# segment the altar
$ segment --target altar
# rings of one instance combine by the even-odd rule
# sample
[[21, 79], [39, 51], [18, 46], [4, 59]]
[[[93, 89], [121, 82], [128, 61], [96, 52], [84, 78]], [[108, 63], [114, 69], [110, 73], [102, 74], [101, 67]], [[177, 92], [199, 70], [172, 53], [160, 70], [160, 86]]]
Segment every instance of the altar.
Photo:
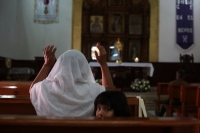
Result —
[[[116, 87], [123, 88], [130, 88], [130, 85], [132, 81], [136, 78], [143, 78], [148, 79], [148, 78], [153, 76], [154, 68], [152, 64], [153, 63], [146, 63], [140, 62], [142, 63], [128, 62], [124, 62], [120, 64], [119, 63], [111, 62], [107, 62], [107, 64], [109, 68], [111, 75], [113, 79], [113, 81]], [[89, 64], [91, 68], [94, 75], [95, 79], [101, 79], [101, 73], [100, 66], [98, 62], [89, 62]]]
[[[140, 67], [147, 68], [147, 72], [150, 77], [152, 77], [153, 76], [154, 68], [152, 64], [153, 63], [138, 63], [124, 62], [120, 64], [119, 63], [111, 62], [107, 62], [108, 67]], [[99, 63], [97, 62], [91, 62], [88, 64], [92, 67], [99, 67]]]

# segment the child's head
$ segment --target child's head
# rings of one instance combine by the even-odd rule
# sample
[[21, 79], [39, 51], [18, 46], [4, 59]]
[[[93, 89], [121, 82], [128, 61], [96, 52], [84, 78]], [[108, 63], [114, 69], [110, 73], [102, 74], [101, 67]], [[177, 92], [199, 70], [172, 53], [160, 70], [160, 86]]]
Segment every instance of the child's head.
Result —
[[128, 106], [126, 97], [124, 93], [119, 91], [106, 91], [101, 93], [100, 93], [96, 98], [94, 102], [94, 106], [95, 106], [93, 115], [97, 117], [112, 117], [114, 116], [119, 117], [130, 116], [130, 112]]

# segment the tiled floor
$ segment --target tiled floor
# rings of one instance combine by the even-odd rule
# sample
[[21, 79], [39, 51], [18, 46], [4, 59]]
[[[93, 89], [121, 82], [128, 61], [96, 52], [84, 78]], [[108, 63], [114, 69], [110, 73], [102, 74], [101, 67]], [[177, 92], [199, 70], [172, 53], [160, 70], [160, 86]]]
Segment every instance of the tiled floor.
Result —
[[147, 110], [147, 116], [150, 117], [155, 116], [155, 111], [153, 110]]
[[[144, 99], [146, 104], [145, 107], [146, 105], [147, 115], [149, 117], [153, 117], [157, 116], [155, 114], [155, 110], [156, 106], [154, 101], [153, 100], [157, 99], [156, 87], [151, 87], [150, 92], [141, 93], [133, 92], [125, 92], [126, 96], [129, 96], [134, 97], [139, 95]], [[167, 95], [166, 97], [164, 97], [164, 96], [160, 98], [162, 99], [167, 99]], [[176, 117], [176, 114], [173, 114], [174, 117]], [[164, 115], [165, 117], [165, 114]]]
[[155, 87], [151, 87], [150, 92], [124, 92], [127, 97], [132, 97], [141, 96], [145, 101], [145, 105], [147, 110], [154, 110], [156, 108], [156, 104], [155, 104], [154, 100], [158, 98], [157, 97], [156, 88]]
[[[147, 110], [147, 115], [148, 117], [152, 117], [155, 116], [155, 110]], [[173, 115], [173, 117], [176, 117], [177, 116], [175, 112]], [[164, 115], [165, 117], [165, 114]]]

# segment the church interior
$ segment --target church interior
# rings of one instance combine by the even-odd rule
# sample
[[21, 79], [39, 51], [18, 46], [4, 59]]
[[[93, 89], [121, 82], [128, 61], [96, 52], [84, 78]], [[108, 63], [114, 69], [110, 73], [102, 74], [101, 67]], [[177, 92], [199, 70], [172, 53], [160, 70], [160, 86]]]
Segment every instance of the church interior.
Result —
[[[0, 3], [0, 76], [0, 132], [62, 132], [66, 131], [73, 132], [127, 132], [131, 131], [142, 132], [168, 132], [199, 133], [200, 119], [200, 47], [199, 43], [200, 25], [199, 27], [200, 17], [200, 1], [194, 0], [28, 0], [1, 0]], [[74, 49], [82, 52], [85, 56], [91, 68], [94, 77], [97, 83], [101, 84], [101, 70], [95, 58], [94, 54], [97, 42], [105, 48], [107, 55], [106, 59], [114, 85], [117, 89], [125, 94], [133, 117], [129, 118], [117, 118], [101, 120], [86, 118], [44, 117], [38, 117], [35, 110], [30, 101], [29, 87], [39, 72], [44, 63], [43, 48], [48, 45], [53, 45], [57, 48], [56, 55], [57, 58], [67, 50]], [[182, 36], [183, 41], [190, 46], [186, 48], [179, 44], [177, 28], [178, 22], [178, 4], [183, 4], [187, 5], [191, 5], [189, 9], [193, 11], [192, 28], [192, 43], [186, 43], [190, 41], [187, 37]], [[53, 20], [44, 19], [38, 18], [39, 7], [36, 6], [40, 1], [44, 6], [46, 2], [55, 2], [54, 16]], [[179, 69], [184, 71], [184, 79], [189, 85], [170, 84], [170, 82], [176, 79], [176, 74]], [[155, 112], [160, 110], [163, 105], [166, 111], [163, 117], [156, 116]], [[173, 105], [173, 98], [180, 98], [181, 105]], [[44, 12], [51, 13], [50, 6], [45, 5]], [[146, 87], [138, 88], [136, 84], [139, 84], [144, 81]], [[142, 106], [137, 96], [141, 96], [146, 109]], [[164, 103], [167, 98], [170, 102], [168, 104]]]

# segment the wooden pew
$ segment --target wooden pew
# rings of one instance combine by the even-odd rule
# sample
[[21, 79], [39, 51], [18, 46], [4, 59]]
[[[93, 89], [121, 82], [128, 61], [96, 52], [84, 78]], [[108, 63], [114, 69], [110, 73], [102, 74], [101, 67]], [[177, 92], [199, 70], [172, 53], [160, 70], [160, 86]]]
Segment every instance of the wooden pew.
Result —
[[156, 110], [159, 111], [160, 111], [160, 105], [164, 103], [165, 100], [166, 100], [168, 99], [163, 100], [161, 100], [161, 97], [164, 96], [168, 95], [168, 85], [170, 84], [166, 83], [157, 83], [157, 99], [153, 101], [156, 103]]
[[0, 85], [9, 85], [7, 86], [12, 85], [17, 85], [15, 86], [19, 85], [26, 86], [30, 86], [32, 82], [33, 81], [0, 81]]
[[[10, 101], [9, 102], [13, 100], [13, 101], [15, 100], [19, 101], [19, 97], [20, 98], [20, 102], [22, 103], [19, 104], [24, 104], [22, 98], [23, 100], [23, 97], [26, 103], [28, 99], [26, 98], [29, 98], [29, 89], [32, 82], [30, 81], [0, 81], [0, 95], [15, 95], [14, 97], [9, 99], [2, 98], [0, 99], [6, 103], [6, 101]], [[130, 106], [131, 114], [136, 117], [137, 115], [138, 117], [138, 110], [139, 100], [135, 97], [127, 97], [127, 101], [129, 106]], [[117, 91], [121, 91], [121, 89], [119, 88], [117, 88]], [[4, 113], [0, 111], [0, 115], [2, 113]], [[24, 112], [25, 114], [27, 113], [25, 112]], [[28, 97], [26, 97], [27, 95]], [[10, 108], [9, 106], [8, 108]]]
[[[0, 114], [7, 114], [24, 115], [36, 115], [35, 109], [34, 108], [30, 100], [30, 97], [28, 96], [9, 95], [8, 95], [0, 95]], [[129, 106], [131, 106], [131, 112], [132, 116], [137, 117], [138, 117], [138, 110], [139, 100], [135, 97], [127, 97], [127, 101]]]
[[190, 85], [181, 85], [180, 95], [181, 107], [179, 108], [174, 108], [174, 109], [179, 117], [184, 117], [188, 116], [188, 114], [194, 113], [192, 114], [197, 114], [198, 110], [197, 112], [196, 102], [197, 96], [198, 86]]
[[[153, 101], [156, 103], [156, 110], [159, 111], [160, 111], [160, 106], [162, 103], [163, 105], [166, 99], [167, 101], [167, 97], [165, 100], [161, 100], [161, 97], [164, 96], [168, 96], [168, 88], [169, 84], [167, 83], [157, 83], [157, 99]], [[188, 85], [195, 86], [200, 86], [200, 83], [191, 83]]]
[[30, 100], [30, 97], [29, 96], [25, 96], [9, 95], [0, 95], [0, 114], [7, 114], [24, 115], [36, 115], [36, 113], [34, 108]]
[[0, 95], [29, 95], [29, 89], [32, 82], [30, 81], [0, 81]]
[[200, 119], [200, 86], [198, 86], [197, 92], [196, 105], [198, 108], [198, 114], [197, 117], [199, 121]]
[[[15, 96], [9, 99], [8, 98], [6, 99], [2, 97], [0, 99], [2, 101], [6, 104], [6, 101], [8, 101], [8, 102], [16, 100], [19, 101], [19, 97], [20, 99], [20, 104], [24, 104], [22, 99], [24, 98], [25, 103], [27, 103], [27, 101], [30, 101], [29, 96], [29, 89], [32, 82], [30, 81], [0, 81], [0, 95], [15, 95]], [[134, 117], [138, 116], [138, 104], [139, 102], [137, 98], [135, 97], [127, 97], [127, 100], [130, 107], [131, 113]], [[0, 111], [0, 114], [5, 113], [6, 113], [7, 108], [12, 108], [12, 106], [8, 106], [8, 107], [3, 109], [6, 111]], [[19, 113], [21, 114], [29, 114], [29, 112], [23, 112], [23, 111]], [[119, 91], [121, 91], [121, 89], [119, 88], [116, 89]], [[15, 112], [11, 112], [8, 114], [11, 114]], [[30, 108], [32, 108], [31, 104], [30, 106], [29, 104]], [[16, 102], [15, 104], [17, 104]], [[18, 114], [17, 112], [14, 113], [17, 113]], [[29, 97], [26, 97], [27, 96]]]
[[198, 133], [197, 128], [200, 124], [199, 120], [192, 118], [155, 118], [157, 117], [151, 118], [142, 118], [142, 119], [130, 117], [103, 118], [101, 119], [89, 117], [87, 118], [77, 118], [55, 117], [49, 117], [27, 116], [12, 116], [6, 115], [8, 116], [0, 116], [0, 132], [19, 133], [17, 132], [24, 133], [61, 133], [98, 133], [129, 133], [133, 132], [138, 133]]
[[127, 101], [129, 106], [130, 112], [131, 110], [131, 115], [135, 117], [138, 117], [138, 113], [139, 101], [136, 97], [127, 97]]
[[181, 85], [169, 85], [168, 91], [169, 99], [169, 104], [164, 104], [164, 105], [166, 109], [166, 116], [173, 116], [174, 108], [178, 108], [181, 106], [179, 105], [174, 105], [173, 103], [174, 99], [180, 99], [180, 91]]

